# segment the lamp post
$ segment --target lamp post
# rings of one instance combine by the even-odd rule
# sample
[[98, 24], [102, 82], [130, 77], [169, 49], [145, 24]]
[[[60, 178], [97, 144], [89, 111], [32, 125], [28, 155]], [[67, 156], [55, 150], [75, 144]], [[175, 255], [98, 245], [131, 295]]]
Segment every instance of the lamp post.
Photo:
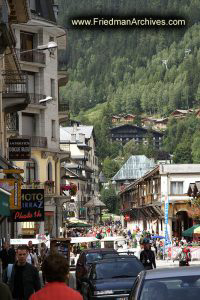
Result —
[[[2, 109], [3, 105], [2, 92], [3, 94], [3, 81], [2, 72], [4, 68], [3, 67], [4, 63], [3, 62], [5, 56], [13, 55], [12, 51], [11, 53], [7, 53], [0, 56], [0, 153], [3, 157], [4, 155], [3, 147], [4, 143], [4, 136], [5, 132], [4, 128], [3, 113]], [[20, 54], [32, 52], [37, 51], [41, 51], [48, 50], [51, 54], [57, 47], [57, 43], [53, 41], [51, 41], [46, 44], [42, 45], [38, 45], [37, 47], [38, 48], [21, 51], [20, 50]], [[44, 99], [42, 99], [38, 102], [42, 103], [47, 101], [52, 100], [52, 97], [48, 96]]]

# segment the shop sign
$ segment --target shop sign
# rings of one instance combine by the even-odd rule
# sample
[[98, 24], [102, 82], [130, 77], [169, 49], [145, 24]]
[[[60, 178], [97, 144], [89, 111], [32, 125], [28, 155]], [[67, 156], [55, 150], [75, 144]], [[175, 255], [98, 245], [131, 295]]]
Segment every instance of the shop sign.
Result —
[[0, 188], [2, 188], [10, 193], [11, 193], [10, 198], [10, 210], [21, 209], [21, 181], [14, 179], [0, 179]]
[[21, 210], [18, 210], [12, 211], [12, 218], [11, 218], [13, 222], [26, 222], [33, 221], [35, 222], [39, 221], [44, 221], [44, 189], [22, 189], [21, 192]]
[[31, 156], [31, 151], [30, 138], [9, 138], [9, 145], [8, 149], [9, 153], [9, 160], [21, 161], [30, 160]]

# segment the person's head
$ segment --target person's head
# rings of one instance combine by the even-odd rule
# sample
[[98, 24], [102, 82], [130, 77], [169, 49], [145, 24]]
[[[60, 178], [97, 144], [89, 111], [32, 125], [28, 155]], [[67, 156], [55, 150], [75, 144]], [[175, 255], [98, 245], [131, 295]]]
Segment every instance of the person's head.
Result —
[[8, 250], [9, 248], [9, 242], [4, 242], [2, 246], [4, 247], [2, 248]]
[[26, 263], [26, 261], [28, 254], [27, 246], [25, 245], [21, 245], [17, 247], [16, 256], [18, 265], [25, 265]]
[[31, 247], [33, 246], [32, 241], [29, 241], [28, 243], [28, 247], [32, 248]]
[[47, 282], [65, 282], [69, 273], [69, 267], [67, 259], [63, 256], [59, 254], [51, 254], [53, 255], [49, 255], [44, 261], [42, 265], [42, 270], [44, 273]]

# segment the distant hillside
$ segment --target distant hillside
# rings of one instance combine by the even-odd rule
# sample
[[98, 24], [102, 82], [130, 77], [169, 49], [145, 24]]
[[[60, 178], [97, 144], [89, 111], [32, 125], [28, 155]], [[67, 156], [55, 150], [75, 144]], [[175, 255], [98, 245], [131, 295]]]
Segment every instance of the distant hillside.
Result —
[[66, 53], [62, 54], [63, 59], [68, 62], [69, 76], [70, 80], [62, 92], [63, 101], [70, 101], [70, 107], [73, 114], [78, 114], [80, 110], [86, 110], [95, 106], [99, 103], [110, 102], [114, 113], [141, 113], [165, 115], [177, 108], [185, 109], [200, 105], [200, 86], [199, 82], [200, 64], [200, 1], [196, 0], [123, 0], [60, 0], [60, 23], [68, 29], [70, 17], [79, 15], [112, 13], [120, 16], [127, 13], [147, 13], [186, 16], [188, 21], [188, 27], [182, 29], [158, 30], [103, 30], [68, 30], [68, 47]]

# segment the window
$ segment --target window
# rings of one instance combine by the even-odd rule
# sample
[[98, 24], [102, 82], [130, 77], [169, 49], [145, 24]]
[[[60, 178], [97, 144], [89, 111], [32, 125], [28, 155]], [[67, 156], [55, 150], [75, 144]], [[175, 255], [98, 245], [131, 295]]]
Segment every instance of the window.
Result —
[[51, 81], [51, 96], [54, 100], [55, 98], [55, 79], [50, 79]]
[[36, 1], [34, 0], [29, 0], [30, 10], [34, 12], [36, 11]]
[[52, 164], [53, 163], [49, 162], [47, 168], [48, 180], [52, 180]]
[[[34, 47], [34, 34], [26, 32], [20, 32], [20, 50], [21, 52], [24, 51], [32, 50]], [[23, 60], [27, 61], [32, 62], [34, 57], [34, 52], [32, 51], [24, 53], [22, 53], [20, 55], [20, 59]]]
[[51, 129], [51, 138], [55, 139], [56, 135], [55, 128], [55, 120], [52, 120]]
[[35, 161], [33, 159], [31, 162], [27, 162], [26, 167], [26, 180], [27, 182], [31, 182], [32, 180], [36, 180], [36, 173], [37, 165]]
[[179, 181], [181, 182], [176, 181], [178, 182], [171, 182], [171, 185], [170, 190], [172, 195], [178, 195], [183, 194], [183, 182]]

